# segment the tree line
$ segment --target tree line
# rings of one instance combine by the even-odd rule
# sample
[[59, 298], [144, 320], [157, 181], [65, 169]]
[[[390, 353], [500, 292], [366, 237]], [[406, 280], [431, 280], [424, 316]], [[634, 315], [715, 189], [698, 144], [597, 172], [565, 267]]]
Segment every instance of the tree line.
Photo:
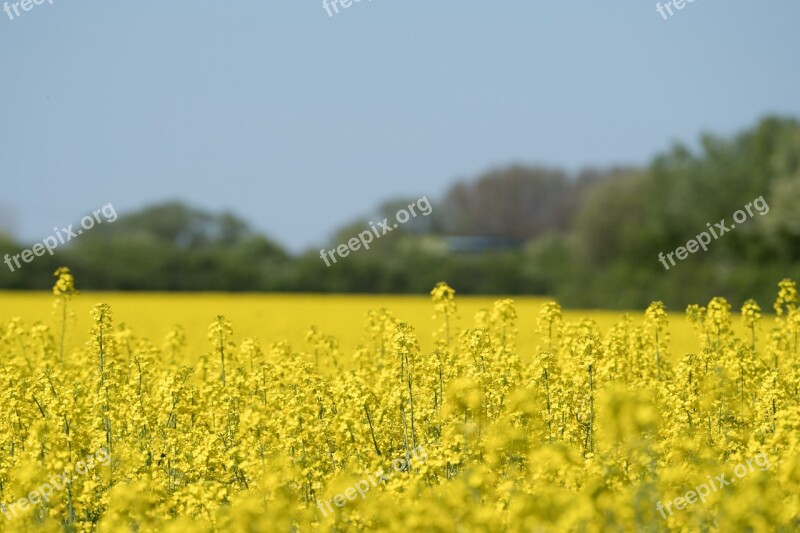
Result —
[[[57, 266], [69, 265], [85, 289], [108, 290], [394, 293], [424, 293], [443, 279], [463, 294], [550, 295], [571, 306], [638, 308], [657, 298], [674, 307], [723, 295], [735, 303], [758, 294], [762, 307], [768, 307], [779, 279], [800, 275], [800, 122], [793, 118], [769, 117], [731, 138], [705, 134], [694, 149], [679, 143], [657, 155], [647, 166], [584, 170], [574, 175], [559, 169], [521, 166], [497, 169], [471, 180], [455, 183], [441, 199], [430, 198], [435, 208], [429, 217], [417, 217], [374, 244], [329, 268], [320, 260], [318, 249], [294, 255], [232, 213], [210, 213], [179, 202], [166, 202], [120, 216], [116, 222], [99, 226], [50, 256], [45, 254], [15, 273], [0, 269], [0, 289], [47, 289]], [[770, 208], [765, 216], [756, 216], [666, 271], [658, 255], [677, 249], [700, 232], [761, 196]], [[390, 216], [415, 199], [401, 198], [384, 202], [370, 218], [358, 218], [331, 234], [327, 248], [346, 241], [368, 226], [368, 221]], [[25, 246], [0, 234], [0, 252], [16, 254]], [[466, 241], [475, 244], [467, 250], [454, 244]]]

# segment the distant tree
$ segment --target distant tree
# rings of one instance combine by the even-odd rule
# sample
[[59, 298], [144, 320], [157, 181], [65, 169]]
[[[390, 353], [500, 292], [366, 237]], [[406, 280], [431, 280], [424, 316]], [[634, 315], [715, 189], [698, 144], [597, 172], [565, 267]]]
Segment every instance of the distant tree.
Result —
[[118, 288], [129, 290], [278, 290], [284, 266], [290, 259], [286, 251], [279, 245], [253, 230], [243, 221], [230, 213], [213, 214], [178, 202], [167, 202], [125, 215], [120, 215], [117, 221], [96, 226], [95, 230], [84, 235], [69, 248], [75, 273], [89, 279], [95, 288], [107, 289]]
[[777, 255], [786, 260], [795, 261], [800, 260], [800, 173], [793, 177], [776, 180], [771, 184], [768, 196], [770, 199], [768, 215], [758, 220], [763, 228], [763, 233], [768, 245], [776, 250]]
[[177, 201], [172, 201], [147, 207], [136, 212], [120, 216], [118, 220], [111, 224], [98, 225], [87, 237], [91, 239], [126, 238], [134, 238], [147, 239], [185, 249], [213, 246], [232, 246], [247, 238], [252, 237], [255, 233], [248, 224], [231, 213], [213, 214]]
[[445, 233], [453, 235], [492, 236], [526, 240], [538, 237], [548, 233], [568, 231], [587, 191], [595, 184], [620, 171], [614, 170], [606, 172], [587, 170], [572, 178], [563, 171], [515, 166], [509, 168], [491, 171], [481, 176], [474, 182], [460, 182], [453, 186], [447, 194], [437, 215], [437, 226]]

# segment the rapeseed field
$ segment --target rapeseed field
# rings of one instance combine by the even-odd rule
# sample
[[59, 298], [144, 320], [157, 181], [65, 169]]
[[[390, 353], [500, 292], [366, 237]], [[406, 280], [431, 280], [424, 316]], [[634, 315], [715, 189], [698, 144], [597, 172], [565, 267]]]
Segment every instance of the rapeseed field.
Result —
[[776, 300], [764, 309], [752, 300], [736, 311], [722, 298], [669, 313], [659, 301], [637, 314], [563, 311], [555, 301], [463, 299], [442, 282], [426, 298], [281, 296], [79, 294], [69, 270], [59, 269], [52, 295], [0, 294], [0, 509], [1, 531], [796, 531], [800, 526], [800, 308], [795, 282], [786, 279], [778, 285]]

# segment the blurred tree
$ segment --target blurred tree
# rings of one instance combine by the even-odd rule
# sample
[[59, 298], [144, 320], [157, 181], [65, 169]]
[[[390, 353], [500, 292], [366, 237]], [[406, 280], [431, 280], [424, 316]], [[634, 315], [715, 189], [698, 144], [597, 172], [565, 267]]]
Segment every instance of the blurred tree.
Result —
[[613, 169], [607, 172], [589, 169], [572, 178], [562, 171], [516, 166], [506, 169], [490, 171], [471, 183], [459, 182], [449, 190], [436, 217], [435, 228], [445, 234], [472, 236], [491, 236], [523, 240], [533, 239], [550, 232], [562, 232], [570, 229], [575, 215], [587, 191], [595, 184], [618, 174], [624, 170]]
[[509, 169], [492, 171], [482, 176], [474, 183], [458, 183], [446, 194], [440, 219], [445, 233], [455, 235], [510, 237], [523, 240], [534, 237], [549, 229], [566, 230], [575, 200], [570, 198], [571, 187], [564, 172], [544, 169], [532, 169], [516, 166]]
[[[800, 261], [800, 172], [793, 177], [776, 180], [771, 184], [769, 195], [769, 215], [758, 220], [763, 228], [764, 237], [771, 247], [775, 249], [778, 256], [785, 260], [792, 261]], [[800, 153], [800, 146], [797, 152]]]
[[106, 223], [96, 226], [81, 242], [88, 240], [106, 240], [110, 238], [125, 238], [134, 237], [143, 238], [174, 246], [183, 249], [199, 248], [218, 245], [225, 246], [232, 246], [255, 234], [244, 221], [227, 212], [217, 215], [189, 206], [177, 201], [172, 201], [146, 207], [137, 212], [121, 216], [113, 223]]

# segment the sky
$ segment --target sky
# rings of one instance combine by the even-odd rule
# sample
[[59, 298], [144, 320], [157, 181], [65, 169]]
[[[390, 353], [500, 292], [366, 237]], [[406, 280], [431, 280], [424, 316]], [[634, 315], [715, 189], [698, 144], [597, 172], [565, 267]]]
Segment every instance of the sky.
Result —
[[729, 136], [750, 127], [765, 114], [800, 117], [800, 3], [795, 0], [694, 0], [665, 21], [650, 0], [533, 0], [363, 0], [329, 17], [320, 0], [82, 2], [46, 0], [15, 17], [0, 13], [0, 221], [24, 242], [34, 242], [110, 202], [121, 215], [154, 202], [177, 199], [213, 211], [231, 210], [293, 252], [320, 245], [340, 227], [392, 197], [429, 198], [434, 206], [455, 180], [473, 179], [487, 170], [519, 163], [577, 170], [588, 165], [642, 164], [677, 141], [694, 145], [703, 131]]

